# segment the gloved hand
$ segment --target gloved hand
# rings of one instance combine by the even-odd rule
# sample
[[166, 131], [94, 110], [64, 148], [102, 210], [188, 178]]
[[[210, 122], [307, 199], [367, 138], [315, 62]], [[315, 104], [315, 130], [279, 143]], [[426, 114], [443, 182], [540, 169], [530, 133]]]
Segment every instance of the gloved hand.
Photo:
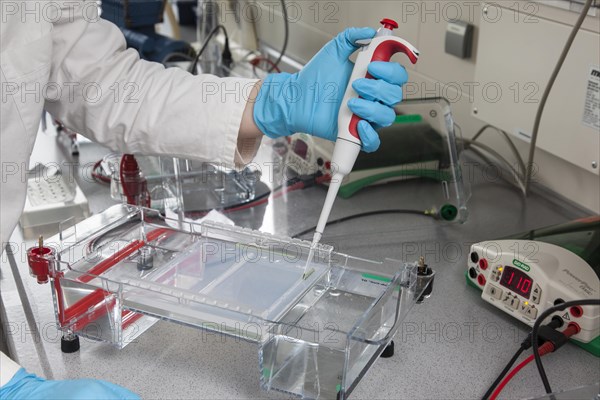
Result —
[[[291, 135], [298, 132], [302, 132], [333, 141], [337, 138], [337, 123], [340, 106], [353, 69], [353, 64], [348, 58], [359, 48], [354, 44], [357, 40], [373, 38], [377, 32], [371, 28], [349, 28], [339, 34], [322, 48], [300, 72], [294, 74], [282, 73], [269, 75], [264, 81], [254, 105], [254, 121], [263, 133], [272, 138]], [[392, 62], [372, 62], [368, 67], [368, 71], [375, 79], [358, 79], [353, 84], [353, 88], [362, 98], [351, 99], [348, 103], [349, 109], [363, 120], [358, 125], [358, 130], [364, 151], [371, 152], [378, 149], [380, 142], [375, 129], [391, 125], [395, 119], [395, 113], [392, 107], [402, 100], [402, 85], [408, 81], [407, 72], [400, 64]]]
[[89, 379], [69, 380], [58, 381], [46, 380], [28, 372], [22, 367], [13, 377], [10, 381], [0, 388], [0, 399], [22, 399], [35, 400], [39, 399], [82, 400], [140, 399], [140, 397], [132, 392], [119, 386], [105, 381]]

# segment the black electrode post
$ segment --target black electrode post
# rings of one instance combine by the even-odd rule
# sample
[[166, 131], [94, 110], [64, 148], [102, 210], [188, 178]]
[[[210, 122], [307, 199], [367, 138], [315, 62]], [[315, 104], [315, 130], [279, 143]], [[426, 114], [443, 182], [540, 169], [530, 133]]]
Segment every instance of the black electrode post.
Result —
[[[433, 276], [431, 279], [424, 283], [420, 278], [417, 282], [417, 293], [422, 292], [417, 301], [417, 305], [418, 304], [422, 303], [424, 299], [429, 297], [431, 295], [433, 288]], [[433, 275], [433, 270], [426, 264], [423, 256], [421, 256], [418, 261], [417, 272], [418, 277], [428, 277]], [[379, 357], [384, 358], [390, 358], [394, 355], [395, 347], [394, 342], [391, 340]], [[427, 285], [424, 289], [423, 285]]]
[[[418, 277], [428, 277], [433, 275], [433, 271], [425, 262], [425, 257], [421, 256], [418, 262], [417, 273]], [[422, 303], [424, 299], [429, 297], [431, 294], [433, 289], [433, 285], [434, 277], [432, 277], [431, 280], [424, 284], [428, 285], [424, 289], [422, 293], [417, 301], [417, 305], [418, 304]], [[418, 280], [417, 285], [417, 290], [422, 290], [422, 285], [421, 280]]]

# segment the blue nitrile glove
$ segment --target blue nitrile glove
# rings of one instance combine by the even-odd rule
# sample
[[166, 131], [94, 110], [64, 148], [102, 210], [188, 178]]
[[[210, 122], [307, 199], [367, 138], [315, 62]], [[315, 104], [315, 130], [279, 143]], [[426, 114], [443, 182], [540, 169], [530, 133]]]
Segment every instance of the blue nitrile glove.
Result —
[[84, 400], [100, 400], [133, 399], [138, 400], [140, 397], [126, 389], [111, 383], [104, 381], [91, 379], [65, 380], [60, 381], [46, 380], [28, 372], [22, 367], [13, 377], [10, 381], [0, 388], [0, 399], [21, 399], [36, 400], [40, 399], [53, 400], [73, 400], [77, 399]]
[[[354, 66], [349, 57], [359, 48], [354, 44], [357, 40], [373, 38], [376, 32], [373, 28], [349, 28], [339, 34], [322, 48], [300, 72], [294, 74], [282, 73], [269, 75], [264, 81], [254, 106], [254, 121], [263, 133], [272, 138], [291, 135], [298, 132], [302, 132], [333, 141], [337, 138], [337, 125], [339, 109]], [[378, 135], [375, 130], [392, 124], [396, 118], [393, 106], [402, 100], [402, 85], [408, 81], [407, 72], [400, 64], [392, 62], [372, 62], [368, 67], [368, 71], [375, 79], [357, 79], [352, 86], [362, 98], [351, 99], [348, 103], [350, 110], [364, 120], [357, 125], [364, 152], [376, 151], [380, 143]]]

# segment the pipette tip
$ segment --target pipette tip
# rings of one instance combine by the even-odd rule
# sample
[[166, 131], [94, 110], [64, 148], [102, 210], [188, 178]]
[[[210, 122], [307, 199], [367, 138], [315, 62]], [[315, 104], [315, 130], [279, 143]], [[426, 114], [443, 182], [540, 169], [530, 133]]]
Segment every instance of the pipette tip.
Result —
[[305, 271], [302, 277], [303, 280], [305, 280], [309, 278], [315, 271], [315, 269], [311, 267], [309, 271]]
[[309, 276], [315, 271], [312, 267], [309, 271], [309, 267], [314, 257], [314, 253], [323, 234], [318, 231], [314, 234], [309, 253], [302, 278], [304, 280], [308, 279]]

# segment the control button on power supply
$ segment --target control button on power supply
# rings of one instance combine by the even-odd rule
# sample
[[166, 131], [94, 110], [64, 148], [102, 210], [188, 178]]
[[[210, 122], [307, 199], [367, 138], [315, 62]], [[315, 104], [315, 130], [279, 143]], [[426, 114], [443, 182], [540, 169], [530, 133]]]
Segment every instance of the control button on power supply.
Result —
[[533, 305], [529, 305], [528, 302], [523, 302], [519, 308], [520, 313], [528, 317], [528, 318], [535, 319], [537, 316], [538, 310]]
[[519, 304], [520, 302], [516, 296], [513, 296], [509, 294], [503, 297], [503, 303], [512, 308], [516, 310], [517, 308], [518, 310]]
[[522, 314], [527, 315], [529, 307], [526, 303], [522, 303], [519, 308], [519, 310]]
[[490, 296], [496, 299], [501, 299], [503, 292], [502, 290], [493, 285], [488, 285], [488, 288], [486, 289], [486, 293]]
[[538, 311], [535, 307], [531, 306], [528, 306], [528, 308], [526, 314], [529, 317], [533, 319], [534, 319], [537, 317], [537, 313]]
[[542, 291], [539, 285], [537, 284], [536, 283], [532, 292], [532, 297], [531, 299], [534, 303], [539, 304], [540, 302], [541, 295]]
[[500, 280], [501, 274], [501, 268], [500, 266], [496, 266], [492, 271], [490, 276], [491, 280], [497, 282]]

